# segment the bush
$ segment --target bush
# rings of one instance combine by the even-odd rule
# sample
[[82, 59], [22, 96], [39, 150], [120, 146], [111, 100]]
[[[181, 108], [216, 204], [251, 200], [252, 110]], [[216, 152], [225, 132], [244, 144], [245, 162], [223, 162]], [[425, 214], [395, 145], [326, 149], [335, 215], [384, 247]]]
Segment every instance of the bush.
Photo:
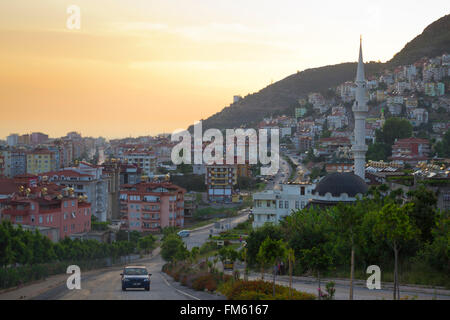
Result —
[[[287, 300], [290, 298], [289, 293], [289, 288], [284, 286], [276, 285], [275, 288], [275, 296], [273, 296], [273, 284], [271, 283], [260, 280], [254, 281], [242, 281], [240, 280], [221, 286], [222, 291], [230, 301], [231, 300]], [[297, 300], [315, 300], [315, 296], [311, 294], [305, 293], [292, 289], [292, 299]]]
[[217, 281], [213, 275], [211, 274], [202, 274], [195, 278], [192, 284], [192, 288], [195, 290], [200, 291], [204, 291], [202, 290], [206, 289], [209, 291], [215, 291], [217, 288]]

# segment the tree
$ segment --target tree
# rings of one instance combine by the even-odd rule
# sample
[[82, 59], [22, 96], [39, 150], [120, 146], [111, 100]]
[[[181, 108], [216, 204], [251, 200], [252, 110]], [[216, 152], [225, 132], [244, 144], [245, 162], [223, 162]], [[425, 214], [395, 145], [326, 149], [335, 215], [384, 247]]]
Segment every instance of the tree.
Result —
[[444, 135], [441, 142], [436, 143], [435, 148], [436, 151], [439, 157], [450, 157], [450, 130], [448, 130]]
[[0, 265], [5, 266], [6, 266], [11, 263], [14, 259], [14, 254], [11, 247], [11, 232], [13, 228], [10, 222], [4, 220], [0, 225]]
[[269, 237], [274, 240], [278, 240], [282, 239], [282, 235], [281, 231], [279, 227], [272, 224], [264, 224], [261, 228], [251, 231], [246, 241], [247, 245], [246, 246], [248, 250], [247, 253], [247, 263], [251, 266], [257, 264], [261, 265], [260, 261], [257, 260], [257, 256], [261, 245], [266, 238]]
[[380, 160], [387, 161], [389, 156], [391, 155], [392, 149], [391, 151], [391, 146], [385, 143], [379, 142], [375, 142], [377, 143], [370, 144], [368, 147], [367, 156], [366, 154], [367, 160], [380, 161]]
[[190, 255], [194, 263], [196, 263], [198, 258], [200, 254], [200, 250], [199, 247], [193, 247], [191, 250]]
[[155, 245], [156, 239], [153, 235], [149, 235], [144, 237], [143, 237], [138, 240], [138, 247], [141, 251], [142, 250], [147, 254], [153, 250]]
[[321, 281], [320, 274], [328, 270], [332, 264], [333, 260], [332, 256], [328, 255], [325, 250], [323, 246], [316, 246], [310, 249], [305, 249], [301, 250], [302, 258], [302, 263], [308, 267], [316, 276], [318, 280], [319, 298], [320, 300], [321, 292]]
[[414, 205], [411, 212], [411, 217], [420, 231], [421, 240], [424, 242], [432, 240], [432, 230], [435, 225], [437, 197], [434, 192], [427, 189], [423, 186], [421, 186], [415, 190], [409, 192], [408, 195], [412, 198], [411, 201]]
[[436, 270], [448, 275], [450, 274], [450, 211], [437, 212], [436, 224], [432, 231], [433, 241], [425, 243], [423, 248], [418, 253], [416, 259], [417, 262], [425, 262]]
[[383, 127], [381, 136], [383, 141], [376, 141], [379, 142], [383, 142], [391, 146], [392, 146], [396, 139], [408, 138], [412, 136], [412, 126], [410, 122], [406, 119], [398, 118], [390, 118], [386, 120], [386, 121]]
[[259, 260], [265, 265], [273, 265], [273, 296], [275, 296], [275, 285], [277, 269], [277, 265], [281, 260], [285, 258], [287, 251], [285, 243], [281, 240], [273, 240], [268, 236], [261, 245], [259, 249], [258, 256]]
[[289, 295], [291, 299], [292, 297], [292, 280], [293, 266], [295, 263], [295, 251], [291, 248], [289, 248], [287, 252], [287, 257], [289, 265]]
[[335, 226], [339, 236], [343, 238], [350, 243], [351, 250], [350, 265], [350, 284], [349, 299], [353, 301], [353, 288], [354, 266], [354, 261], [355, 245], [359, 242], [359, 238], [362, 221], [365, 210], [364, 203], [359, 200], [354, 204], [352, 205], [340, 203], [334, 208], [335, 220]]
[[244, 246], [240, 251], [240, 255], [239, 259], [244, 262], [244, 281], [247, 281], [248, 279], [248, 264], [247, 262], [248, 250], [246, 246]]
[[161, 249], [161, 255], [167, 262], [180, 261], [185, 259], [189, 256], [189, 252], [186, 248], [184, 243], [178, 235], [174, 234], [169, 234], [164, 240]]
[[409, 203], [402, 206], [394, 203], [387, 203], [378, 213], [376, 223], [374, 227], [374, 233], [379, 237], [385, 240], [390, 245], [394, 252], [394, 289], [393, 296], [394, 300], [400, 299], [399, 284], [398, 259], [399, 251], [403, 243], [414, 238], [420, 232], [411, 221], [410, 216], [413, 209], [413, 204]]

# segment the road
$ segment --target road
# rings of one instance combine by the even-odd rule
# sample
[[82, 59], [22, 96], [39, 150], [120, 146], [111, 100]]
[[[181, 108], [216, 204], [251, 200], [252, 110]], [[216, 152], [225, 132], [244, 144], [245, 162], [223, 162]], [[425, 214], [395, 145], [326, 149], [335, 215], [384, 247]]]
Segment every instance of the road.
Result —
[[[440, 289], [435, 290], [431, 288], [416, 286], [400, 285], [400, 297], [409, 299], [428, 300], [436, 299], [437, 300], [450, 300], [450, 290]], [[354, 280], [354, 300], [393, 300], [393, 288], [392, 283], [381, 283], [381, 290], [369, 290], [366, 285], [366, 282], [362, 280]], [[335, 283], [335, 300], [349, 300], [349, 279], [321, 279], [321, 289], [325, 292], [325, 286], [328, 281], [333, 280]], [[318, 284], [316, 279], [311, 277], [293, 277], [293, 282], [292, 286], [297, 290], [317, 295], [318, 291]], [[276, 276], [276, 284], [287, 286], [289, 285], [289, 276]], [[250, 272], [249, 276], [249, 280], [261, 280], [261, 273]], [[241, 263], [236, 263], [235, 268], [239, 270], [242, 277], [244, 273], [244, 265]], [[264, 278], [265, 281], [272, 281], [274, 275], [265, 273]], [[226, 273], [230, 274], [232, 273], [226, 270]]]
[[211, 228], [213, 231], [213, 235], [217, 234], [222, 231], [228, 228], [234, 228], [238, 224], [247, 220], [249, 212], [245, 212], [235, 217], [222, 219], [219, 221], [224, 228], [225, 229], [215, 229], [214, 224], [210, 224], [197, 229], [191, 231], [190, 236], [183, 238], [183, 242], [184, 241], [188, 250], [190, 250], [195, 246], [199, 247], [208, 240]]
[[288, 180], [292, 170], [290, 166], [287, 162], [287, 161], [280, 157], [280, 166], [279, 170], [276, 175], [273, 176], [273, 180], [271, 181], [269, 180], [266, 185], [265, 190], [280, 189], [282, 183], [286, 183]]
[[134, 263], [138, 265], [145, 265], [151, 274], [151, 288], [149, 292], [142, 289], [133, 289], [125, 291], [121, 291], [121, 284], [120, 275], [122, 268], [118, 267], [105, 268], [105, 269], [86, 272], [81, 274], [81, 290], [71, 290], [67, 289], [66, 282], [68, 275], [60, 275], [51, 277], [45, 281], [8, 292], [0, 294], [0, 300], [22, 299], [43, 300], [220, 300], [225, 298], [220, 295], [211, 294], [204, 292], [200, 292], [184, 287], [174, 281], [168, 276], [160, 271], [164, 261], [158, 253], [152, 258]]

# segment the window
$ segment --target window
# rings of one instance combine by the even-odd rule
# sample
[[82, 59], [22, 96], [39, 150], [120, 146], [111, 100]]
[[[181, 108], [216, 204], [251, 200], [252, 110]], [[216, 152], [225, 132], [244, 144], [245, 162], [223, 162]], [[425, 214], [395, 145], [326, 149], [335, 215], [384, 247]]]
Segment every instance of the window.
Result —
[[34, 224], [35, 220], [35, 216], [33, 215], [31, 215], [31, 222], [33, 222]]
[[266, 206], [269, 207], [270, 207], [270, 201], [266, 201]]
[[74, 212], [72, 212], [72, 218], [76, 218], [76, 213]]
[[279, 200], [279, 208], [283, 208], [283, 201]]
[[289, 208], [289, 201], [285, 201], [285, 207], [286, 209]]
[[67, 218], [67, 213], [64, 213], [64, 220], [68, 219]]
[[72, 201], [72, 204], [70, 205], [75, 206], [75, 201]]
[[299, 201], [295, 201], [295, 208], [298, 209], [299, 209]]
[[68, 203], [66, 200], [64, 203], [64, 207], [67, 208], [68, 207]]
[[43, 217], [41, 216], [39, 216], [39, 222], [40, 224], [43, 223]]
[[23, 221], [23, 217], [21, 216], [16, 216], [15, 221], [18, 222], [22, 222]]
[[33, 202], [31, 205], [31, 210], [35, 211], [33, 210], [35, 210], [35, 206]]

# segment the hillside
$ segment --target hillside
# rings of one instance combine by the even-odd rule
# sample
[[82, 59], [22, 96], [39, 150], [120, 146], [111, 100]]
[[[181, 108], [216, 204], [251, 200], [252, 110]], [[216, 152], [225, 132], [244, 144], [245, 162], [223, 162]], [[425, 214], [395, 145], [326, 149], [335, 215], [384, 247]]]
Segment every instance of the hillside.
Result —
[[387, 62], [387, 66], [393, 66], [410, 64], [424, 57], [431, 58], [446, 53], [450, 53], [450, 14], [443, 17], [426, 27], [422, 33], [406, 44], [404, 48], [394, 56], [391, 60]]
[[[354, 79], [356, 72], [356, 62], [354, 63], [344, 63], [311, 69], [296, 73], [268, 86], [256, 93], [248, 95], [238, 102], [203, 120], [203, 128], [219, 128], [219, 129], [240, 127], [241, 125], [252, 126], [256, 124], [265, 117], [285, 113], [291, 113], [299, 98], [304, 97], [311, 92], [320, 92], [325, 93], [329, 88]], [[423, 57], [433, 57], [450, 51], [450, 15], [446, 15], [425, 28], [422, 34], [418, 36], [411, 41], [387, 63], [377, 63], [373, 62], [365, 64], [366, 76], [379, 72], [384, 69], [411, 63], [416, 61]], [[188, 130], [193, 130], [191, 125]]]

